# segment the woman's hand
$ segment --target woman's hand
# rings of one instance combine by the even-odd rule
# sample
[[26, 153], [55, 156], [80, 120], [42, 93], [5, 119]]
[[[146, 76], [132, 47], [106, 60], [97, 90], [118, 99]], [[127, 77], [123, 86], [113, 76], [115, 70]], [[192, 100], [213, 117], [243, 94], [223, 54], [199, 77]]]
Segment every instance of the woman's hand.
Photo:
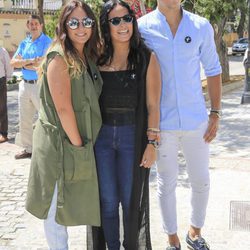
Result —
[[157, 158], [157, 154], [156, 149], [152, 144], [147, 144], [147, 146], [144, 152], [141, 163], [140, 162], [140, 166], [146, 168], [150, 168], [155, 162]]

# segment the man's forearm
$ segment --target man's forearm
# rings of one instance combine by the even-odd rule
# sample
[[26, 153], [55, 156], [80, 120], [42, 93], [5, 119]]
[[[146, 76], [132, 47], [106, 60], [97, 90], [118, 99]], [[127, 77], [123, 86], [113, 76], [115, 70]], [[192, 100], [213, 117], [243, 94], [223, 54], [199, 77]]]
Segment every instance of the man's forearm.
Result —
[[221, 79], [221, 75], [215, 75], [217, 76], [207, 77], [207, 82], [208, 92], [210, 100], [212, 110], [213, 109], [220, 110], [221, 108], [221, 102], [222, 88]]
[[10, 63], [12, 67], [17, 68], [22, 68], [33, 63], [33, 59], [14, 59], [16, 58], [12, 59]]

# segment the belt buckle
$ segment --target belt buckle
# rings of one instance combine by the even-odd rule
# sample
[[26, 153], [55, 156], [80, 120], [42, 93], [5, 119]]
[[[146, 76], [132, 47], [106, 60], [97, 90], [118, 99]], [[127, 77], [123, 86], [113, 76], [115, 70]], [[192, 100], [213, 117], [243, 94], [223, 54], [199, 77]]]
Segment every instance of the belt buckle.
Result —
[[25, 80], [24, 78], [24, 82], [28, 83], [29, 84], [35, 84], [37, 80]]

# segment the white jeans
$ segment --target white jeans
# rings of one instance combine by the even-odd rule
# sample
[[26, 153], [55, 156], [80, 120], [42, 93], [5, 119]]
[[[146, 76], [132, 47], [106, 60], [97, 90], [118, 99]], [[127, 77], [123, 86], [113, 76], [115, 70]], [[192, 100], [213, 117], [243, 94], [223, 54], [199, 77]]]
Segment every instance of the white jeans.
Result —
[[44, 227], [46, 239], [50, 250], [68, 250], [68, 238], [67, 227], [62, 225], [59, 225], [55, 220], [56, 211], [57, 207], [57, 185], [56, 185], [53, 196], [52, 200], [47, 219], [45, 220], [44, 221]]
[[187, 131], [163, 131], [161, 134], [161, 145], [159, 148], [159, 155], [157, 163], [158, 194], [163, 221], [163, 226], [165, 233], [169, 234], [169, 235], [177, 233], [176, 197], [175, 191], [177, 183], [178, 171], [178, 151], [180, 146], [181, 146], [186, 162], [187, 170], [192, 191], [191, 198], [191, 225], [200, 229], [204, 224], [209, 194], [210, 181], [209, 176], [209, 145], [204, 142], [203, 136], [207, 127], [207, 122], [201, 125], [197, 130]]
[[33, 125], [33, 121], [35, 113], [39, 110], [39, 86], [36, 84], [32, 84], [26, 83], [22, 80], [19, 85], [19, 93], [18, 97], [19, 103], [19, 117], [20, 135], [20, 139], [21, 145], [27, 152], [31, 153], [32, 149], [32, 145]]

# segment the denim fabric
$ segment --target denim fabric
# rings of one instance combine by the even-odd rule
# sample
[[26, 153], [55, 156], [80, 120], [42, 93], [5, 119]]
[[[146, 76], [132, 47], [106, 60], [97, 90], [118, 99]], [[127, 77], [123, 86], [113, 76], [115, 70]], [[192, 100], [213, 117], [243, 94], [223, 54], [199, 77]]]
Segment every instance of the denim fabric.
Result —
[[46, 238], [49, 248], [49, 250], [68, 250], [68, 238], [67, 227], [62, 225], [59, 225], [55, 220], [57, 205], [57, 195], [58, 189], [56, 184], [48, 215], [47, 219], [44, 220], [44, 229]]
[[135, 144], [135, 125], [117, 126], [113, 126], [103, 125], [98, 136], [95, 147], [100, 194], [101, 204], [101, 209], [102, 225], [105, 237], [109, 250], [120, 250], [119, 219], [119, 204], [121, 203], [123, 211], [124, 239], [123, 245], [126, 249], [127, 225], [127, 221], [131, 194], [133, 173], [134, 154]]

